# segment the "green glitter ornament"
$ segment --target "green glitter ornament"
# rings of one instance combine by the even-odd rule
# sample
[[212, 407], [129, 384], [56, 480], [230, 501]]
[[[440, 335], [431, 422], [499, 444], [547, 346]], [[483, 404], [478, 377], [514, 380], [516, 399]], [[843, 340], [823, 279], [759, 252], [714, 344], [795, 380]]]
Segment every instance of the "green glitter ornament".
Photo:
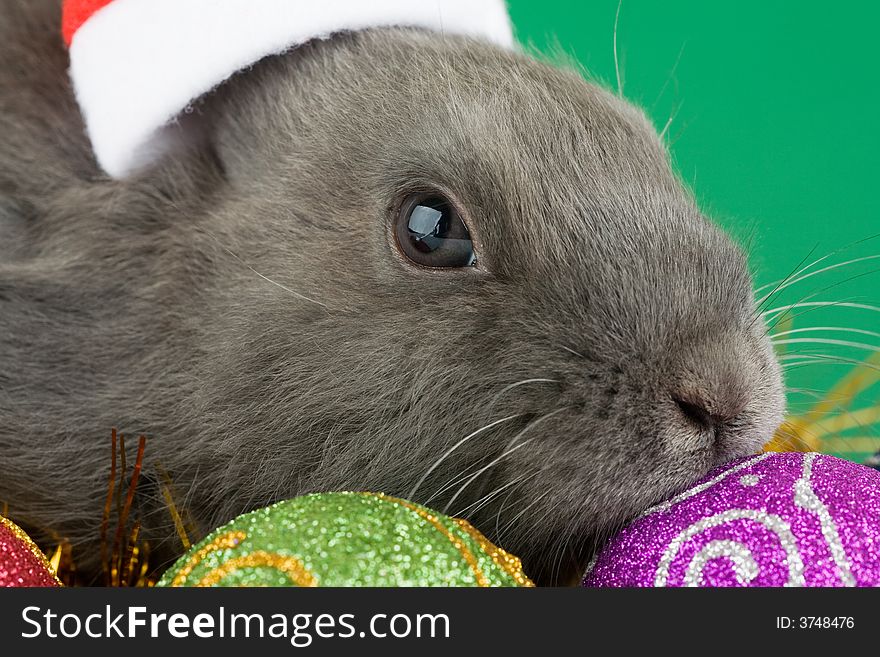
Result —
[[445, 516], [413, 503], [380, 494], [347, 492], [308, 495], [283, 502], [243, 515], [213, 532], [181, 558], [159, 581], [158, 586], [354, 586], [369, 587], [426, 586], [534, 586], [523, 572], [519, 559], [492, 544], [466, 521]]

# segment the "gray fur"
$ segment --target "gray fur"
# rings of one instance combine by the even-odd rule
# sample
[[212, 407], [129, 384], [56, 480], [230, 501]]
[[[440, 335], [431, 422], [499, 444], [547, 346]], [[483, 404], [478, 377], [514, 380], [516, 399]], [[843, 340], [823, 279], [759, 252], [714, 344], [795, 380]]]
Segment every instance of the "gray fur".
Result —
[[[436, 466], [415, 492], [414, 499], [444, 509], [461, 485], [434, 495], [461, 472], [490, 466], [458, 495], [448, 511], [457, 512], [508, 483], [500, 493], [465, 513], [492, 539], [523, 558], [529, 572], [541, 583], [568, 581], [604, 537], [633, 515], [727, 459], [755, 451], [782, 419], [781, 376], [752, 300], [750, 279], [740, 249], [703, 217], [671, 170], [665, 146], [640, 111], [576, 74], [472, 41], [409, 30], [381, 30], [335, 37], [259, 63], [211, 94], [170, 131], [182, 145], [151, 170], [122, 182], [104, 178], [93, 160], [66, 76], [66, 55], [59, 37], [56, 1], [0, 0], [0, 467], [0, 502], [8, 502], [11, 517], [43, 540], [64, 536], [74, 541], [81, 566], [94, 572], [112, 426], [130, 436], [149, 435], [138, 511], [161, 562], [181, 552], [155, 483], [157, 462], [169, 473], [202, 533], [247, 510], [310, 491], [356, 489], [405, 496], [451, 446], [493, 420], [518, 414], [467, 441]], [[411, 267], [393, 250], [388, 223], [401, 194], [428, 186], [446, 189], [461, 203], [477, 244], [480, 270], [437, 273]], [[674, 396], [701, 403], [724, 422], [716, 441], [681, 416]], [[506, 386], [535, 377], [550, 381]]]

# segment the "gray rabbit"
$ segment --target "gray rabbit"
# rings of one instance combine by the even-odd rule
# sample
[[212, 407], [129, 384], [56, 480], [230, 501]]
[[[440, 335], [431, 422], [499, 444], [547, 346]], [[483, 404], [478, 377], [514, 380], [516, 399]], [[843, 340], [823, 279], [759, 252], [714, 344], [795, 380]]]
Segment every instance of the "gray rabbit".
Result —
[[376, 29], [338, 35], [262, 60], [203, 99], [175, 125], [177, 144], [153, 167], [120, 181], [104, 177], [95, 161], [70, 84], [56, 1], [0, 0], [0, 501], [35, 539], [69, 538], [84, 572], [99, 572], [97, 541], [108, 472], [110, 429], [148, 436], [144, 476], [135, 502], [158, 567], [182, 552], [158, 485], [160, 465], [202, 534], [243, 512], [308, 491], [379, 490], [464, 517], [522, 561], [538, 584], [567, 583], [580, 572], [598, 545], [632, 516], [729, 459], [757, 451], [782, 419], [782, 377], [753, 299], [750, 277], [742, 251], [701, 213], [671, 168], [666, 147], [641, 111], [578, 74], [476, 40], [409, 29]]

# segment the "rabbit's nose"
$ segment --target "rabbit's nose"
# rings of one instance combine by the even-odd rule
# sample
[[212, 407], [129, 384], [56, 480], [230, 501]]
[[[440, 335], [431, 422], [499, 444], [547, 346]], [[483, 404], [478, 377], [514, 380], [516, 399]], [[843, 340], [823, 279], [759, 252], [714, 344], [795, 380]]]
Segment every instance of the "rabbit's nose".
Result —
[[700, 401], [692, 401], [693, 398], [685, 398], [679, 395], [673, 395], [673, 399], [677, 405], [684, 418], [702, 431], [707, 432], [715, 432], [723, 422], [723, 419], [713, 415], [708, 408], [706, 404]]
[[696, 386], [681, 388], [672, 392], [672, 398], [676, 405], [683, 422], [715, 441], [722, 439], [727, 430], [735, 427], [738, 423], [738, 419], [744, 411], [748, 403], [748, 395], [721, 387], [716, 389]]

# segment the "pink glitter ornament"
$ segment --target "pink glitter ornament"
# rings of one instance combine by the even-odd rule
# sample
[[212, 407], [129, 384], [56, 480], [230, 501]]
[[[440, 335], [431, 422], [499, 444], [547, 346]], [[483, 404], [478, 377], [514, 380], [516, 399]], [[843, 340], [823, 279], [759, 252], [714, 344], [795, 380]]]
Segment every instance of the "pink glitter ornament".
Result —
[[679, 495], [648, 510], [606, 545], [584, 576], [583, 587], [774, 586], [880, 586], [880, 471], [829, 456], [815, 453], [767, 453], [734, 461], [717, 469]]
[[0, 587], [52, 587], [61, 585], [56, 576], [52, 573], [50, 565], [43, 554], [22, 529], [7, 519], [0, 516]]

